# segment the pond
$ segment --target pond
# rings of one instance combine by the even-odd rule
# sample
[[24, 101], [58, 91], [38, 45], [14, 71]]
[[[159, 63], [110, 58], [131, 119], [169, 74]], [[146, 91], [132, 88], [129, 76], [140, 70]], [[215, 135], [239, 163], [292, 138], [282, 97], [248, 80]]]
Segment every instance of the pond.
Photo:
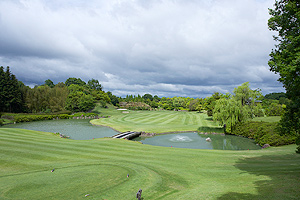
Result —
[[[157, 135], [153, 137], [139, 137], [132, 140], [140, 141], [145, 144], [168, 147], [182, 148], [199, 149], [208, 149], [231, 150], [252, 150], [261, 149], [261, 147], [252, 140], [247, 138], [230, 135], [212, 134], [207, 134], [207, 135], [195, 133], [181, 133], [177, 134], [171, 134]], [[211, 141], [206, 141], [207, 137], [211, 139]]]
[[[157, 135], [153, 137], [139, 137], [132, 139], [136, 141], [140, 141], [144, 144], [159, 146], [180, 148], [201, 149], [209, 149], [232, 150], [249, 150], [261, 149], [260, 146], [255, 144], [254, 140], [249, 139], [232, 135], [210, 134], [207, 135], [188, 132], [190, 133], [167, 134]], [[97, 126], [93, 125], [89, 123], [89, 119], [63, 119], [59, 120], [50, 120], [30, 122], [6, 125], [5, 127], [18, 128], [48, 132], [57, 132], [65, 135], [70, 137], [70, 139], [79, 140], [87, 140], [97, 138], [110, 137], [118, 133], [112, 129], [107, 127]], [[212, 141], [205, 141], [209, 137]]]
[[107, 127], [97, 126], [93, 125], [89, 123], [90, 119], [63, 119], [59, 120], [47, 120], [43, 121], [27, 122], [7, 125], [4, 127], [9, 128], [9, 127], [14, 128], [20, 128], [24, 129], [41, 131], [48, 132], [55, 132], [63, 134], [67, 136], [70, 136], [71, 139], [78, 140], [87, 140], [91, 139], [96, 138], [110, 137], [118, 133], [112, 129]]

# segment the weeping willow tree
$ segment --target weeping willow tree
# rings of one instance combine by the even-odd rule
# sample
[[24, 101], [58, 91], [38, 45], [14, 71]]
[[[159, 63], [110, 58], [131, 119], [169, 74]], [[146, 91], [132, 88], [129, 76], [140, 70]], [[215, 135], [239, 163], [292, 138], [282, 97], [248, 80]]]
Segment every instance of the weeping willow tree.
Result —
[[247, 81], [240, 86], [234, 89], [234, 96], [227, 98], [222, 98], [216, 101], [215, 107], [213, 111], [213, 119], [219, 122], [220, 125], [226, 125], [226, 132], [232, 132], [237, 123], [246, 121], [254, 116], [255, 108], [255, 102], [258, 98], [262, 96], [258, 90], [251, 90]]
[[214, 110], [213, 114], [213, 118], [214, 120], [219, 122], [220, 125], [226, 125], [226, 132], [232, 132], [235, 125], [239, 122], [247, 120], [250, 116], [248, 107], [242, 106], [242, 103], [239, 101], [237, 101], [233, 98], [229, 99], [221, 99], [217, 101]]

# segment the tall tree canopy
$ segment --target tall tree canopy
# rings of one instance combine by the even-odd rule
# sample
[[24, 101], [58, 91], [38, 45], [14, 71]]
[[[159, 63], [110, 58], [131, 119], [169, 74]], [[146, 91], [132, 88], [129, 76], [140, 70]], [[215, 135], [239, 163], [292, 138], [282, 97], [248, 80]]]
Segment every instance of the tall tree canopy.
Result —
[[47, 79], [44, 84], [45, 85], [50, 86], [48, 87], [53, 88], [55, 85], [52, 80], [48, 79]]
[[280, 75], [279, 81], [282, 82], [286, 90], [287, 97], [291, 100], [282, 119], [281, 124], [282, 128], [281, 130], [282, 134], [294, 134], [299, 135], [300, 125], [300, 54], [300, 4], [299, 0], [280, 0], [275, 2], [274, 9], [269, 9], [269, 13], [271, 16], [268, 22], [269, 29], [278, 33], [274, 38], [277, 43], [271, 53], [269, 62], [270, 70]]
[[0, 71], [0, 112], [22, 112], [23, 110], [23, 100], [20, 88], [19, 82], [14, 75], [10, 72], [10, 67], [9, 69], [8, 65], [5, 71], [2, 65]]
[[300, 84], [300, 2], [295, 0], [281, 0], [275, 2], [275, 9], [268, 9], [271, 16], [268, 22], [269, 29], [273, 31], [277, 31], [278, 35], [274, 36], [274, 40], [278, 43], [275, 45], [276, 49], [273, 49], [270, 55], [271, 57], [268, 63], [272, 72], [279, 73], [280, 77], [279, 81], [283, 83], [283, 84], [286, 89], [288, 97], [291, 98], [300, 97], [300, 92], [299, 88]]
[[222, 125], [226, 124], [226, 132], [232, 132], [235, 126], [239, 123], [244, 122], [249, 119], [255, 116], [260, 112], [261, 108], [260, 106], [256, 106], [256, 100], [262, 96], [261, 92], [257, 90], [252, 90], [249, 86], [249, 81], [234, 89], [234, 94], [231, 98], [229, 95], [218, 96], [221, 97], [215, 103], [213, 111], [213, 119], [217, 121]]
[[79, 78], [75, 78], [71, 77], [73, 78], [69, 78], [65, 81], [65, 85], [68, 86], [72, 85], [72, 84], [81, 86], [85, 86], [87, 84]]
[[95, 106], [95, 98], [91, 95], [91, 91], [89, 91], [86, 87], [77, 85], [75, 84], [73, 84], [68, 87], [69, 93], [67, 97], [66, 102], [65, 108], [74, 112], [85, 112], [90, 110], [94, 108]]
[[92, 79], [88, 81], [88, 86], [92, 89], [102, 91], [102, 89], [103, 89], [101, 84], [100, 84], [98, 80], [94, 79]]

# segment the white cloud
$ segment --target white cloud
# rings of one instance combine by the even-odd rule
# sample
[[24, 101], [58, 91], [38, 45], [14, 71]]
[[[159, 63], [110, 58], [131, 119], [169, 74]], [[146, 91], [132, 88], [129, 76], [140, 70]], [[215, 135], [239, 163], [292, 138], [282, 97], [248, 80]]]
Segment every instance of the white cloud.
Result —
[[179, 0], [149, 1], [128, 1], [122, 0], [100, 1], [66, 0], [62, 1], [28, 0], [13, 1], [3, 0], [0, 4], [0, 25], [3, 30], [0, 34], [0, 61], [3, 66], [9, 65], [18, 78], [28, 84], [40, 83], [49, 78], [55, 82], [64, 81], [69, 77], [78, 77], [86, 81], [92, 78], [96, 78], [101, 82], [105, 89], [120, 95], [143, 93], [177, 96], [189, 95], [194, 96], [201, 96], [210, 94], [216, 91], [232, 91], [234, 87], [248, 81], [252, 84], [266, 89], [265, 93], [276, 91], [283, 91], [281, 85], [276, 81], [278, 77], [268, 70], [268, 55], [274, 45], [272, 34], [267, 28], [268, 8], [273, 6], [273, 0], [247, 0], [243, 1], [235, 0], [185, 1]]

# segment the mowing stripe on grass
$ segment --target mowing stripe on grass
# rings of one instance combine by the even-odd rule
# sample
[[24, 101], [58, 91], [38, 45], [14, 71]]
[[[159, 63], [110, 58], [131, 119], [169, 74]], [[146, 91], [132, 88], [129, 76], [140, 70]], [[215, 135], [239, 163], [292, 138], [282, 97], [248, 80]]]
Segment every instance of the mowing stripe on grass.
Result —
[[[145, 145], [132, 141], [105, 138], [92, 140], [81, 140], [62, 139], [50, 133], [8, 128], [0, 128], [0, 199], [76, 199], [85, 198], [85, 194], [90, 194], [89, 198], [96, 199], [134, 199], [139, 188], [143, 189], [142, 198], [147, 199], [276, 199], [297, 199], [300, 192], [300, 172], [300, 155], [295, 154], [296, 145], [252, 151], [228, 151], [189, 149], [182, 149]], [[55, 171], [51, 172], [54, 167]]]
[[154, 132], [159, 133], [163, 132], [180, 131], [185, 131], [197, 130], [199, 126], [210, 126], [217, 127], [216, 123], [212, 121], [208, 121], [208, 118], [206, 114], [195, 112], [186, 112], [164, 111], [131, 111], [128, 113], [119, 113], [115, 115], [110, 118], [101, 119], [97, 120], [92, 120], [92, 123], [102, 125], [109, 126], [122, 132], [123, 131], [132, 130], [150, 132]]

